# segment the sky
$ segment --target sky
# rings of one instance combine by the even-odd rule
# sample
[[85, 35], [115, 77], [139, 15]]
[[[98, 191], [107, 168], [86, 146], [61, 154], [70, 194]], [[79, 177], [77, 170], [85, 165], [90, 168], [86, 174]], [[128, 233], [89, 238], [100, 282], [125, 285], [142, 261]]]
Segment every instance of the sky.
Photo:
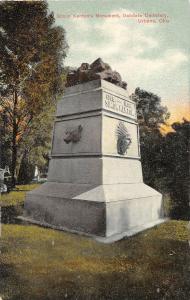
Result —
[[156, 94], [161, 97], [163, 106], [166, 104], [171, 114], [170, 122], [179, 121], [184, 117], [190, 119], [190, 65], [189, 61], [190, 39], [190, 0], [91, 0], [63, 0], [61, 1], [48, 1], [50, 11], [54, 12], [56, 24], [62, 26], [66, 31], [66, 36], [69, 47], [68, 55], [65, 61], [65, 65], [75, 67], [79, 67], [82, 62], [92, 63], [96, 59], [100, 57], [114, 69], [121, 74], [123, 80], [127, 81], [129, 94], [133, 93], [136, 86]]

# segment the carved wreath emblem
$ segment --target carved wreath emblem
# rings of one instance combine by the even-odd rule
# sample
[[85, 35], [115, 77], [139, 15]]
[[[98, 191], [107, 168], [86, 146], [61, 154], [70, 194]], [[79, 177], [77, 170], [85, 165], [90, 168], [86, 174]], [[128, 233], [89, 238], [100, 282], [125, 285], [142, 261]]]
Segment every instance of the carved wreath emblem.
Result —
[[82, 127], [80, 124], [79, 126], [71, 128], [66, 129], [65, 134], [65, 135], [64, 139], [65, 143], [69, 144], [70, 142], [77, 143], [79, 140], [80, 142], [81, 137], [81, 133], [83, 128]]
[[125, 122], [119, 122], [119, 123], [116, 130], [117, 140], [117, 150], [118, 154], [123, 155], [127, 152], [127, 150], [129, 147], [132, 141], [132, 140], [124, 123]]

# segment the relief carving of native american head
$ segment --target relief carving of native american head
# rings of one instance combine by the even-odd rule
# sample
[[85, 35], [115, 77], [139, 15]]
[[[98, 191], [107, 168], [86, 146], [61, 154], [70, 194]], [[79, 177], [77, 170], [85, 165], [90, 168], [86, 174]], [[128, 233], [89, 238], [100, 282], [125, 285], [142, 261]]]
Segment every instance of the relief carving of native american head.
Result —
[[117, 142], [117, 150], [118, 154], [123, 155], [127, 152], [127, 150], [129, 147], [132, 141], [132, 140], [124, 123], [123, 122], [119, 122], [119, 123], [116, 130]]
[[81, 125], [79, 125], [79, 126], [66, 129], [65, 133], [64, 142], [67, 144], [71, 143], [69, 142], [78, 143], [76, 142], [80, 141], [81, 137], [81, 133], [83, 129]]

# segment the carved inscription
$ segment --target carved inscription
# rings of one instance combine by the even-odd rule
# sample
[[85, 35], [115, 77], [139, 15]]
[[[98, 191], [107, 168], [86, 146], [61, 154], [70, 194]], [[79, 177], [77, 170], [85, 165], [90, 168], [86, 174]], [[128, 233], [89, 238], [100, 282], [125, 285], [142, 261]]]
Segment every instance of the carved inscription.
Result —
[[105, 108], [109, 109], [114, 111], [125, 115], [134, 118], [136, 118], [135, 109], [135, 105], [132, 103], [128, 101], [106, 93], [104, 97]]

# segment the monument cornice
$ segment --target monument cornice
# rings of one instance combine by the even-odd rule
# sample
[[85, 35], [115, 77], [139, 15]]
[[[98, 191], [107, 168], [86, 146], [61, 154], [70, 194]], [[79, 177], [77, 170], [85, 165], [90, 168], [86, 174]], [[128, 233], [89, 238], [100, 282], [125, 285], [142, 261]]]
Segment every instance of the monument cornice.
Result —
[[101, 109], [91, 110], [79, 113], [69, 114], [56, 116], [55, 122], [60, 122], [64, 120], [70, 120], [75, 119], [86, 118], [96, 116], [104, 115], [109, 117], [116, 118], [116, 116], [118, 120], [124, 120], [125, 122], [126, 118], [127, 118], [128, 122], [134, 124], [138, 125], [138, 122], [134, 119], [130, 117], [127, 116], [127, 117], [119, 113], [120, 112], [115, 112], [102, 108]]

